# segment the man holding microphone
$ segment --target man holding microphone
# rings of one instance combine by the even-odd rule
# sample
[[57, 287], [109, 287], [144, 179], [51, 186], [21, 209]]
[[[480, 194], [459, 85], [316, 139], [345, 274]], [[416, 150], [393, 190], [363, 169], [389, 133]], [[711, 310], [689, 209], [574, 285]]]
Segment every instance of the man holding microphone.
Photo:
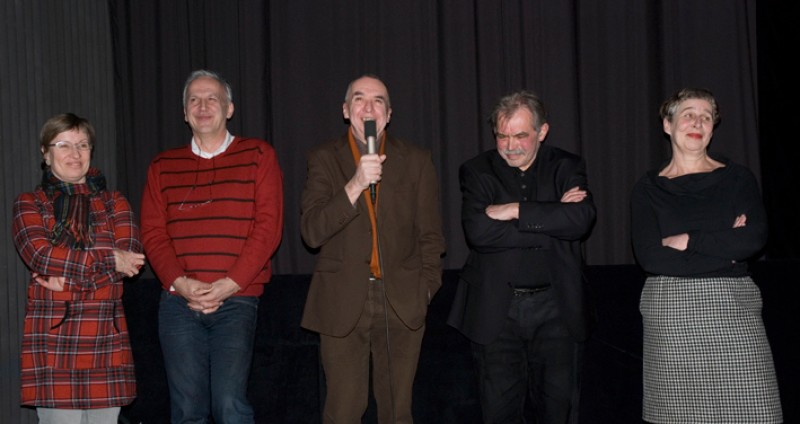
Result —
[[[388, 135], [385, 131], [392, 113], [387, 87], [378, 77], [365, 75], [349, 83], [342, 107], [343, 117], [350, 122], [346, 135], [312, 149], [308, 157], [308, 175], [302, 198], [301, 234], [306, 243], [319, 251], [301, 325], [320, 334], [321, 357], [326, 379], [327, 393], [323, 414], [323, 423], [359, 422], [367, 407], [371, 362], [373, 390], [380, 423], [411, 423], [412, 388], [424, 331], [428, 303], [441, 285], [442, 257], [445, 249], [439, 206], [438, 183], [430, 152]], [[367, 141], [374, 137], [374, 152]]]

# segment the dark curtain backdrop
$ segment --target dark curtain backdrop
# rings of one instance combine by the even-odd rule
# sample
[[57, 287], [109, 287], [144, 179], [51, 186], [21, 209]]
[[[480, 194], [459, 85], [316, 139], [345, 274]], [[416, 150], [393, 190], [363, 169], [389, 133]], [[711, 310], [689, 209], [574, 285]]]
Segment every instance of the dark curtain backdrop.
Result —
[[[394, 118], [390, 131], [432, 149], [439, 174], [448, 245], [447, 268], [459, 269], [467, 252], [460, 229], [457, 169], [462, 161], [494, 145], [485, 119], [499, 96], [523, 87], [538, 91], [550, 107], [552, 131], [547, 142], [581, 154], [588, 160], [591, 186], [598, 202], [599, 220], [585, 250], [590, 264], [633, 263], [629, 242], [628, 194], [637, 177], [668, 158], [656, 111], [662, 99], [682, 85], [702, 85], [715, 91], [724, 115], [711, 148], [749, 166], [760, 178], [770, 221], [770, 238], [766, 252], [769, 259], [800, 259], [800, 220], [796, 220], [798, 170], [793, 128], [798, 110], [795, 65], [797, 4], [775, 0], [570, 0], [329, 1], [285, 0], [271, 2], [222, 0], [0, 1], [0, 143], [3, 147], [0, 186], [5, 226], [0, 227], [0, 268], [6, 284], [0, 284], [0, 423], [36, 423], [33, 410], [19, 407], [19, 347], [28, 271], [16, 255], [10, 235], [11, 205], [17, 193], [31, 190], [39, 180], [41, 156], [36, 147], [39, 128], [50, 115], [69, 110], [89, 118], [95, 125], [99, 142], [92, 162], [106, 172], [112, 186], [121, 189], [138, 209], [148, 161], [160, 150], [189, 142], [180, 102], [183, 80], [191, 70], [203, 67], [219, 71], [233, 83], [237, 112], [229, 125], [234, 133], [267, 138], [277, 149], [286, 178], [286, 226], [283, 244], [275, 258], [277, 274], [308, 274], [316, 258], [303, 247], [298, 230], [298, 202], [305, 175], [305, 154], [311, 147], [346, 130], [340, 111], [346, 83], [364, 72], [375, 72], [385, 78], [393, 98]], [[791, 323], [791, 297], [765, 299], [765, 312]], [[776, 357], [793, 358], [790, 351], [775, 345]]]
[[306, 174], [306, 153], [313, 146], [346, 131], [340, 108], [347, 83], [366, 71], [383, 77], [389, 89], [394, 113], [389, 131], [432, 150], [439, 177], [447, 243], [446, 268], [460, 268], [468, 252], [460, 228], [458, 165], [494, 144], [486, 119], [499, 97], [522, 87], [537, 92], [549, 107], [551, 130], [546, 143], [583, 155], [588, 163], [590, 184], [598, 209], [598, 221], [585, 249], [588, 264], [631, 264], [628, 193], [641, 174], [667, 160], [669, 149], [657, 113], [661, 101], [682, 86], [704, 86], [716, 93], [723, 116], [711, 149], [749, 167], [760, 177], [755, 0], [668, 1], [615, 0], [533, 1], [382, 1], [350, 0], [331, 2], [302, 0], [274, 2], [198, 0], [164, 2], [156, 0], [110, 0], [118, 101], [119, 182], [137, 208], [149, 160], [161, 150], [187, 143], [191, 137], [182, 115], [181, 92], [185, 77], [195, 68], [216, 69], [233, 84], [236, 111], [228, 126], [234, 134], [266, 138], [277, 150], [285, 179], [286, 220], [282, 244], [274, 260], [276, 274], [310, 273], [316, 258], [305, 248], [299, 234], [299, 201]]

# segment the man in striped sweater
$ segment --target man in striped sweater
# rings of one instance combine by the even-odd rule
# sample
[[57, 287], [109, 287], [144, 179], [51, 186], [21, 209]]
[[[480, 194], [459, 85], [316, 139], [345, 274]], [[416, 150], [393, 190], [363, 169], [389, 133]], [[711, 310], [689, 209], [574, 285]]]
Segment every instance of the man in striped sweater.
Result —
[[280, 243], [283, 221], [283, 199], [282, 174], [273, 148], [263, 140], [233, 136], [227, 131], [227, 121], [234, 113], [231, 86], [216, 73], [200, 70], [192, 73], [185, 84], [183, 98], [185, 119], [191, 128], [193, 136], [189, 144], [162, 152], [151, 162], [142, 201], [141, 219], [142, 239], [152, 267], [164, 287], [159, 308], [159, 332], [169, 387], [172, 423], [203, 422], [212, 414], [216, 423], [253, 423], [253, 410], [246, 397], [256, 323], [258, 300], [271, 276], [270, 259]]

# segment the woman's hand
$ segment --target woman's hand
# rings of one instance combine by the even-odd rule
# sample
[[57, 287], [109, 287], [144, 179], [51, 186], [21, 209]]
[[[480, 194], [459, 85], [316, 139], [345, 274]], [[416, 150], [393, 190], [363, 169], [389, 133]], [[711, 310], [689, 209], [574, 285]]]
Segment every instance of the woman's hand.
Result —
[[684, 233], [662, 238], [662, 246], [672, 248], [681, 251], [685, 251], [688, 245], [689, 237], [688, 233]]
[[[662, 238], [662, 246], [672, 248], [681, 251], [685, 251], [688, 245], [689, 237], [688, 233], [684, 233]], [[741, 228], [746, 226], [746, 220], [747, 218], [745, 214], [743, 214], [736, 217], [732, 228]]]
[[60, 292], [64, 291], [64, 287], [66, 278], [62, 276], [42, 276], [37, 273], [33, 273], [32, 276], [37, 284], [51, 291]]
[[116, 271], [124, 274], [129, 277], [131, 277], [138, 274], [145, 261], [145, 254], [137, 253], [114, 248], [113, 251], [116, 264]]

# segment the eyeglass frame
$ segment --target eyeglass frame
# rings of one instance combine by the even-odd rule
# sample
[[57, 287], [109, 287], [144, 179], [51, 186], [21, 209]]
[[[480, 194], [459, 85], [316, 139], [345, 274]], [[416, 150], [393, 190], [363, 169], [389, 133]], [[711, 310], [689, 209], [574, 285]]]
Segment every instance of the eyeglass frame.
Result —
[[212, 171], [210, 182], [200, 185], [209, 188], [209, 198], [204, 201], [190, 201], [187, 205], [187, 200], [189, 197], [195, 190], [198, 186], [198, 177], [201, 170], [199, 161], [197, 161], [197, 168], [194, 173], [194, 181], [192, 185], [184, 196], [177, 208], [178, 211], [184, 212], [210, 204], [214, 200], [212, 188], [216, 179], [216, 168], [213, 164], [213, 156], [212, 158], [212, 168], [204, 170], [206, 172], [210, 170]]
[[81, 141], [77, 143], [71, 143], [65, 140], [61, 140], [54, 143], [49, 143], [48, 146], [51, 147], [55, 147], [57, 151], [67, 153], [67, 148], [63, 146], [68, 146], [70, 152], [77, 150], [79, 152], [85, 152], [93, 150], [93, 144], [88, 141]]
[[177, 209], [179, 211], [188, 211], [200, 207], [204, 206], [213, 202], [213, 195], [212, 188], [216, 175], [216, 170], [214, 167], [211, 179], [209, 183], [202, 185], [209, 189], [209, 198], [204, 201], [191, 201], [187, 203], [187, 200], [189, 197], [195, 190], [198, 186], [197, 181], [199, 170], [194, 173], [195, 180], [191, 187], [187, 192], [183, 199], [180, 203]]
[[200, 207], [204, 206], [213, 202], [213, 198], [210, 198], [204, 201], [198, 201], [194, 202], [190, 201], [187, 205], [187, 200], [189, 196], [196, 188], [196, 183], [189, 190], [179, 205], [177, 209], [180, 211], [186, 211], [194, 209]]

